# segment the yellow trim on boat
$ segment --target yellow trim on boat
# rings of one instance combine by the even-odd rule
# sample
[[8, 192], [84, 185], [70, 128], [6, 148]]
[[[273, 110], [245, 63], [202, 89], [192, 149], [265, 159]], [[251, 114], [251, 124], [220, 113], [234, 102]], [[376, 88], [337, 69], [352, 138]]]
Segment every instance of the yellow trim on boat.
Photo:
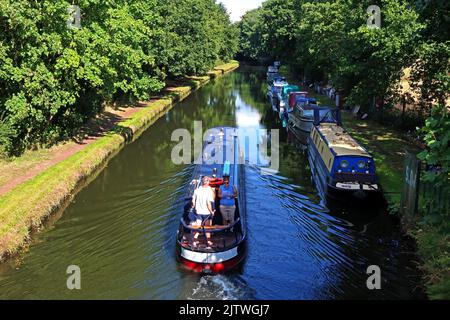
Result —
[[333, 153], [322, 137], [321, 137], [316, 128], [313, 128], [312, 133], [312, 139], [320, 155], [327, 167], [330, 173], [331, 172], [333, 167], [335, 157]]

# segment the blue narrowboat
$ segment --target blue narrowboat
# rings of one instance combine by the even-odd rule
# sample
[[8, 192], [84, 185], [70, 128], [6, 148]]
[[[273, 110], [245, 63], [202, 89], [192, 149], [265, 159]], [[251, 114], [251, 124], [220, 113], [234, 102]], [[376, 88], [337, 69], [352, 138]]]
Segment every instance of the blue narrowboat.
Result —
[[382, 195], [381, 188], [377, 177], [374, 158], [363, 147], [359, 145], [339, 123], [329, 123], [320, 121], [320, 110], [314, 110], [314, 126], [308, 139], [308, 158], [314, 179], [320, 194], [325, 199], [335, 199], [339, 200], [349, 196], [356, 200], [360, 200], [372, 198], [379, 199]]
[[[237, 129], [226, 127], [210, 129], [211, 134], [204, 146], [203, 151], [193, 173], [193, 179], [187, 189], [187, 194], [184, 200], [185, 204], [177, 235], [177, 258], [185, 268], [196, 273], [207, 274], [216, 274], [228, 272], [242, 263], [246, 256], [246, 241], [247, 237], [245, 195], [245, 177], [244, 166], [240, 157], [240, 149]], [[196, 213], [192, 201], [195, 190], [201, 188], [201, 181], [204, 176], [211, 176], [209, 186], [214, 194], [212, 206], [216, 212], [205, 219], [199, 225], [198, 221], [199, 217]], [[220, 202], [218, 190], [224, 182], [225, 176], [229, 179], [230, 185], [235, 187], [238, 193], [238, 197], [234, 197], [236, 209], [232, 223], [228, 224], [223, 220], [220, 210]]]

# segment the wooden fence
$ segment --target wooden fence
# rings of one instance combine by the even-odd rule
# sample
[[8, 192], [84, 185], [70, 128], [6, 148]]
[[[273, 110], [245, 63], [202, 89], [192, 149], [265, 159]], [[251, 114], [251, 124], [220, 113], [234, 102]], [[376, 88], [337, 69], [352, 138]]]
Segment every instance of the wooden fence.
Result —
[[404, 186], [401, 199], [400, 211], [404, 217], [411, 218], [416, 217], [419, 211], [424, 215], [435, 213], [450, 214], [450, 196], [448, 193], [448, 189], [443, 186], [437, 186], [429, 182], [425, 182], [420, 178], [425, 169], [424, 164], [417, 158], [417, 154], [407, 152], [405, 157], [404, 176]]

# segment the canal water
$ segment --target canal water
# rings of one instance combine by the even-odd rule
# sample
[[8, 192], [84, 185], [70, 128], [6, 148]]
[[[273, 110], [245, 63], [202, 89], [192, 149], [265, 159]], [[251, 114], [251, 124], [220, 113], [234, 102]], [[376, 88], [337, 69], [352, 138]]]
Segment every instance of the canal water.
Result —
[[[397, 225], [387, 214], [373, 204], [355, 210], [334, 204], [331, 210], [322, 204], [312, 181], [306, 157], [291, 144], [286, 142], [281, 142], [279, 174], [273, 175], [261, 175], [257, 167], [246, 168], [248, 235], [248, 257], [241, 267], [229, 274], [217, 276], [200, 276], [181, 269], [175, 258], [175, 237], [182, 211], [185, 189], [191, 178], [192, 166], [175, 166], [171, 160], [171, 152], [176, 143], [170, 141], [174, 129], [185, 128], [192, 131], [194, 120], [203, 121], [204, 127], [229, 126], [264, 128], [279, 128], [266, 97], [265, 73], [255, 69], [241, 69], [208, 84], [178, 105], [143, 134], [137, 141], [123, 149], [94, 180], [76, 196], [58, 219], [50, 224], [45, 231], [37, 234], [27, 250], [14, 259], [0, 266], [0, 299], [409, 299], [422, 298], [417, 262], [411, 242], [401, 234]], [[367, 268], [374, 264], [381, 268], [382, 290], [370, 291], [367, 287]], [[81, 268], [81, 290], [68, 291], [66, 270], [72, 264]]]

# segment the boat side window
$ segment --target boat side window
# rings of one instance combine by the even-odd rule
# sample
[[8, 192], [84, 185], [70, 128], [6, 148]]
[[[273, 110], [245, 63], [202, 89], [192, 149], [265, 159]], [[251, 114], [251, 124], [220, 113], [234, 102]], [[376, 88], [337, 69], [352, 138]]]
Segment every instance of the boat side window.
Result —
[[303, 110], [303, 116], [308, 117], [313, 117], [314, 115], [314, 111], [312, 110]]

